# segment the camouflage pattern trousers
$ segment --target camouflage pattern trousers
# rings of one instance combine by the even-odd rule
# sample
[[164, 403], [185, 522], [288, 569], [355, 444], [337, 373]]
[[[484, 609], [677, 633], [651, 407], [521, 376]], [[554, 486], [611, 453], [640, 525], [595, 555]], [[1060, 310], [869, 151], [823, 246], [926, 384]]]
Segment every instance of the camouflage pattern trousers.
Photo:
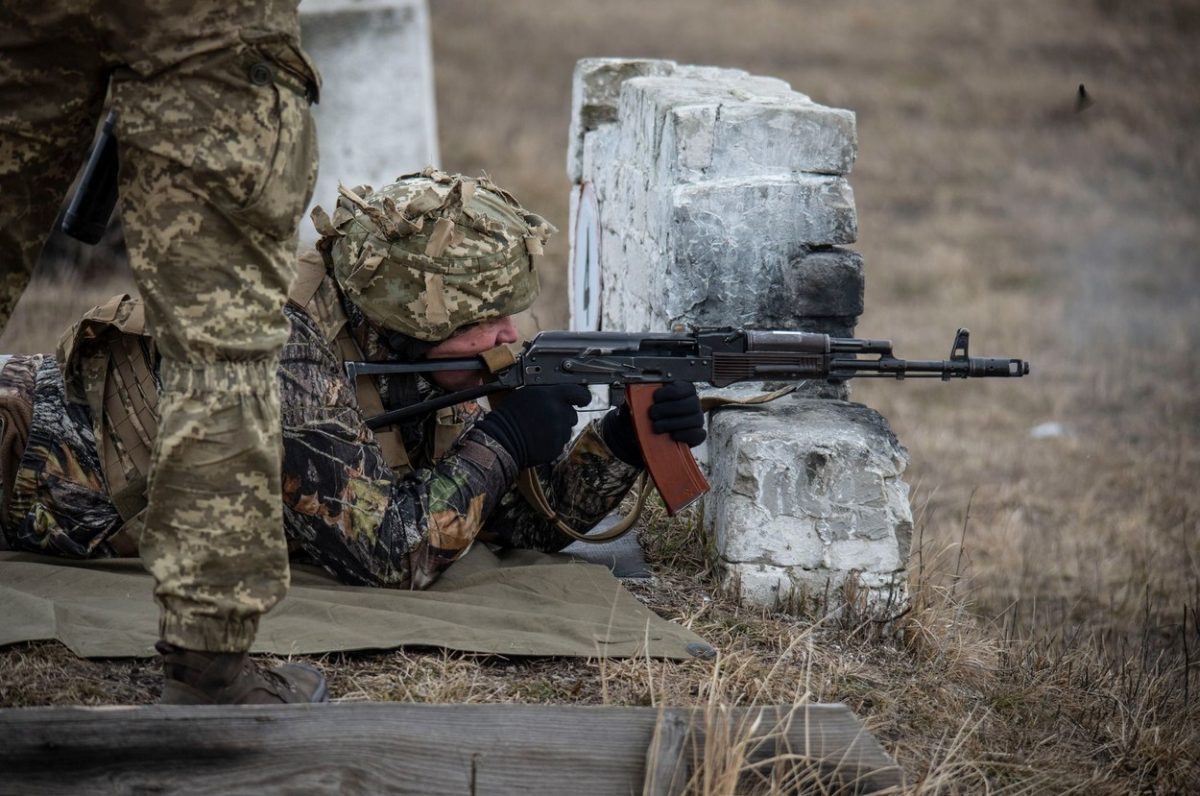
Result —
[[281, 436], [275, 361], [290, 329], [282, 311], [294, 267], [296, 228], [315, 180], [317, 144], [308, 105], [317, 92], [317, 75], [299, 48], [296, 0], [207, 2], [199, 0], [0, 0], [0, 323], [5, 323], [26, 283], [50, 226], [88, 147], [107, 100], [118, 115], [120, 211], [137, 284], [146, 304], [147, 324], [163, 357], [160, 433], [154, 445], [140, 553], [156, 580], [163, 639], [186, 648], [214, 651], [246, 651], [253, 640], [259, 617], [285, 594], [289, 576], [280, 502]]

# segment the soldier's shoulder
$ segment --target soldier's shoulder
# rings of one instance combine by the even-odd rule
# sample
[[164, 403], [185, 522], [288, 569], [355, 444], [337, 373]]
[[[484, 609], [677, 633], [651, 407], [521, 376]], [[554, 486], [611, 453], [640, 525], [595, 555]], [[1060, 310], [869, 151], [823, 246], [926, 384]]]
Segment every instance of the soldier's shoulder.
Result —
[[302, 308], [293, 302], [289, 302], [288, 307], [293, 312], [303, 313], [311, 327], [317, 330], [327, 343], [332, 343], [348, 320], [337, 288], [332, 279], [327, 277], [320, 284]]

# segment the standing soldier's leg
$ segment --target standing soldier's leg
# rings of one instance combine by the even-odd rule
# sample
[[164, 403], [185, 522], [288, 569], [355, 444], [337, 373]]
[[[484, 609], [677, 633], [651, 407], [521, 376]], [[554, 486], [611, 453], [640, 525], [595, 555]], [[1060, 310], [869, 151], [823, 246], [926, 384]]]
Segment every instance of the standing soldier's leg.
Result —
[[85, 15], [76, 16], [37, 4], [5, 3], [0, 24], [0, 332], [6, 325], [29, 279], [62, 201], [86, 155], [103, 104], [107, 81]]
[[253, 640], [259, 617], [281, 598], [288, 584], [287, 552], [282, 523], [280, 472], [281, 434], [275, 359], [290, 330], [282, 310], [294, 265], [297, 225], [315, 179], [315, 136], [305, 94], [306, 75], [298, 71], [288, 48], [275, 52], [243, 47], [191, 57], [151, 77], [114, 79], [121, 162], [121, 207], [130, 258], [163, 363], [160, 429], [151, 466], [147, 515], [140, 548], [143, 560], [156, 579], [170, 689], [171, 671], [208, 666], [186, 650], [220, 653], [245, 653]]

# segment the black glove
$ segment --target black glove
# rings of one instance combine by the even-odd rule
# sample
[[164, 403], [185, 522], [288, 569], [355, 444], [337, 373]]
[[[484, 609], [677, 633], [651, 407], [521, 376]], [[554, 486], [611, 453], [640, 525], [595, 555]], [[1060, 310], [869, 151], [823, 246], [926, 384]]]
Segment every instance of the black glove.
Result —
[[[673, 440], [694, 447], [705, 441], [705, 416], [693, 383], [684, 381], [676, 381], [659, 387], [653, 395], [653, 404], [649, 410], [654, 433], [669, 433]], [[640, 467], [644, 464], [636, 438], [628, 403], [605, 415], [601, 429], [604, 441], [616, 456], [627, 464]]]
[[580, 385], [554, 385], [550, 386], [529, 386], [514, 391], [494, 410], [489, 413], [474, 426], [492, 437], [512, 455], [519, 469], [551, 462], [560, 454], [569, 440], [572, 429], [577, 420], [576, 406], [586, 406], [593, 398], [587, 387]]

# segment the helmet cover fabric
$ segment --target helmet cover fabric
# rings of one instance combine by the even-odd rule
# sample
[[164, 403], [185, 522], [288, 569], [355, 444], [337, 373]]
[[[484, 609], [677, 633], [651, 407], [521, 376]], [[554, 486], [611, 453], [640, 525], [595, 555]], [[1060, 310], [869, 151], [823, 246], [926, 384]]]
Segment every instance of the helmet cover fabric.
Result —
[[535, 260], [555, 227], [521, 207], [514, 197], [484, 177], [474, 179], [430, 169], [408, 175], [381, 189], [339, 187], [339, 200], [332, 218], [319, 206], [311, 214], [322, 239], [316, 245], [325, 253], [340, 286], [372, 323], [382, 328], [432, 342], [444, 340], [460, 327], [488, 319], [509, 316], [530, 307], [539, 290]]

